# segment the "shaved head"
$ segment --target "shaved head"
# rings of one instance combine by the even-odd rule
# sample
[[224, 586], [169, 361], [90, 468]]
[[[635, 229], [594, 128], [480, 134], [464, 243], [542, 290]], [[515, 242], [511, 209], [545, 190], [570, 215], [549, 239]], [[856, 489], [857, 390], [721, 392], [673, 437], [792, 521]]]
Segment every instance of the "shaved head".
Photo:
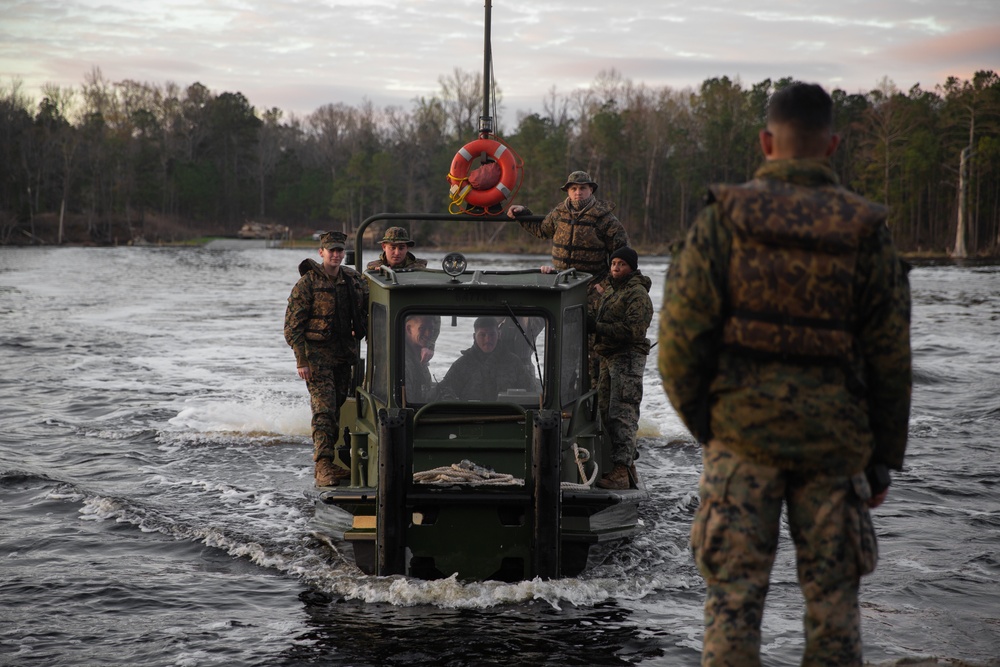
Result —
[[767, 129], [761, 133], [761, 144], [767, 159], [812, 158], [827, 157], [833, 153], [839, 141], [833, 131], [833, 101], [829, 94], [819, 85], [796, 82], [774, 93], [770, 98], [767, 114]]

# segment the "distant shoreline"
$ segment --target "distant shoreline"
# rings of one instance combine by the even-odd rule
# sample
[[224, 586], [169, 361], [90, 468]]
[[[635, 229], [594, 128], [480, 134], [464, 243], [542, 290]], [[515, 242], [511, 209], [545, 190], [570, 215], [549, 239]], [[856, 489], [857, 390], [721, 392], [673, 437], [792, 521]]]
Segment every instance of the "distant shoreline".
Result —
[[[316, 248], [316, 241], [312, 239], [313, 229], [294, 228], [292, 239], [241, 239], [215, 225], [195, 224], [190, 221], [148, 214], [142, 223], [119, 220], [110, 223], [103, 221], [88, 225], [81, 215], [68, 215], [64, 223], [63, 243], [58, 243], [58, 216], [46, 215], [37, 217], [29, 230], [24, 222], [0, 229], [0, 247], [62, 246], [75, 247], [206, 247], [220, 249], [226, 247], [245, 248], [249, 247]], [[509, 240], [485, 244], [473, 245], [462, 243], [445, 246], [431, 239], [419, 239], [418, 249], [426, 251], [446, 250], [467, 253], [548, 254], [552, 243], [523, 234], [514, 241]], [[997, 254], [981, 254], [957, 261], [947, 250], [919, 250], [900, 254], [909, 262], [987, 261], [1000, 258]], [[637, 244], [641, 256], [654, 257], [661, 256], [668, 257], [672, 252], [670, 243]], [[365, 254], [377, 250], [377, 245], [365, 249]]]

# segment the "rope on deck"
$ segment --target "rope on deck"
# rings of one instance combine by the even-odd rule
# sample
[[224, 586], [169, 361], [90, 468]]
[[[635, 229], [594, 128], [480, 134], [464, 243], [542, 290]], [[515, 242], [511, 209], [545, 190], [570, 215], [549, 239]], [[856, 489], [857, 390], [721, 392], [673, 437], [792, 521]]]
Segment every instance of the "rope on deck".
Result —
[[461, 462], [425, 471], [414, 473], [413, 477], [414, 483], [447, 485], [452, 484], [464, 484], [476, 486], [524, 485], [524, 480], [505, 473], [498, 473], [490, 469], [476, 464], [466, 459]]
[[585, 471], [585, 465], [591, 458], [590, 452], [587, 449], [580, 447], [574, 442], [572, 448], [579, 473], [580, 483], [566, 482], [561, 483], [561, 489], [588, 489], [593, 488], [593, 484], [598, 474], [598, 465], [594, 461], [592, 475], [588, 478]]
[[[462, 484], [473, 486], [502, 486], [507, 485], [524, 486], [524, 480], [505, 473], [499, 473], [466, 459], [458, 463], [414, 473], [413, 478], [414, 483], [443, 485]], [[598, 466], [594, 462], [591, 477], [587, 477], [584, 464], [590, 461], [590, 452], [574, 443], [572, 447], [581, 483], [561, 482], [561, 489], [572, 489], [592, 488], [598, 473]]]

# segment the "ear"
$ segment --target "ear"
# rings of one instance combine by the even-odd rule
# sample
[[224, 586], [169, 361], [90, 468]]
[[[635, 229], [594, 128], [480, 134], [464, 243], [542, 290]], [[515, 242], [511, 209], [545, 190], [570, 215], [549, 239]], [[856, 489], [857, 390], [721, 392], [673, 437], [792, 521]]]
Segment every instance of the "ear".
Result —
[[838, 148], [841, 138], [839, 134], [831, 134], [830, 139], [825, 151], [825, 156], [828, 157], [832, 156]]
[[773, 154], [774, 148], [774, 135], [766, 128], [759, 131], [759, 138], [760, 146], [765, 158], [770, 159]]

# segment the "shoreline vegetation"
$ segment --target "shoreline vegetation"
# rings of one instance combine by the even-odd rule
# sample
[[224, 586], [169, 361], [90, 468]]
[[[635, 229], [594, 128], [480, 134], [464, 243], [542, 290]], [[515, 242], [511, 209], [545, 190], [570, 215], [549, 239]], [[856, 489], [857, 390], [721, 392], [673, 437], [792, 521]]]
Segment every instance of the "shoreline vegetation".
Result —
[[[296, 239], [321, 229], [350, 231], [371, 213], [443, 211], [449, 209], [448, 166], [465, 143], [477, 137], [483, 74], [459, 70], [440, 78], [440, 94], [414, 100], [410, 108], [328, 103], [302, 118], [275, 108], [259, 109], [239, 92], [215, 92], [198, 82], [188, 85], [108, 80], [95, 68], [79, 87], [45, 87], [41, 102], [27, 97], [16, 80], [0, 88], [0, 245], [64, 243], [89, 245], [176, 244], [207, 236], [235, 237], [246, 222], [288, 225]], [[546, 99], [542, 113], [523, 113], [512, 123], [497, 106], [495, 132], [525, 166], [512, 198], [538, 212], [550, 210], [560, 199], [559, 187], [570, 171], [585, 170], [599, 183], [598, 197], [612, 202], [636, 249], [659, 253], [683, 238], [702, 206], [708, 184], [750, 181], [761, 162], [759, 139], [769, 97], [794, 80], [768, 78], [753, 84], [721, 75], [683, 89], [649, 86], [612, 70], [599, 72], [591, 84]], [[888, 223], [900, 252], [964, 258], [1000, 257], [1000, 77], [984, 68], [968, 80], [951, 77], [932, 88], [898, 89], [887, 76], [869, 91], [831, 90], [841, 147], [831, 158], [832, 169], [845, 187], [889, 209]], [[530, 242], [516, 224], [432, 224], [425, 221], [407, 225], [421, 246], [529, 252], [548, 247]]]
[[[148, 215], [141, 221], [130, 222], [123, 220], [89, 226], [84, 216], [67, 216], [63, 222], [63, 242], [58, 242], [58, 217], [53, 215], [41, 215], [34, 221], [33, 232], [20, 225], [16, 230], [5, 230], [0, 223], [0, 246], [26, 247], [31, 246], [104, 247], [134, 246], [139, 247], [190, 247], [203, 246], [219, 240], [258, 242], [268, 239], [241, 239], [220, 225], [204, 225], [188, 220], [173, 219], [167, 216]], [[477, 241], [465, 234], [447, 230], [432, 230], [424, 224], [424, 230], [416, 235], [420, 249], [427, 251], [456, 251], [466, 253], [528, 254], [549, 255], [552, 242], [538, 239], [526, 233], [506, 236], [502, 239]], [[291, 236], [286, 239], [272, 239], [273, 247], [315, 249], [318, 243], [311, 236], [317, 231], [306, 225], [291, 227]], [[899, 252], [907, 260], [948, 261], [955, 259], [951, 252], [917, 249]], [[672, 247], [670, 243], [636, 243], [641, 256], [670, 256]], [[365, 253], [378, 253], [378, 229], [366, 234]], [[996, 259], [1000, 254], [980, 252], [964, 259], [977, 260]], [[512, 221], [508, 223], [481, 223], [495, 231], [503, 225], [516, 227]], [[92, 229], [100, 229], [103, 233], [95, 240]], [[349, 236], [353, 242], [352, 232], [347, 230]]]

